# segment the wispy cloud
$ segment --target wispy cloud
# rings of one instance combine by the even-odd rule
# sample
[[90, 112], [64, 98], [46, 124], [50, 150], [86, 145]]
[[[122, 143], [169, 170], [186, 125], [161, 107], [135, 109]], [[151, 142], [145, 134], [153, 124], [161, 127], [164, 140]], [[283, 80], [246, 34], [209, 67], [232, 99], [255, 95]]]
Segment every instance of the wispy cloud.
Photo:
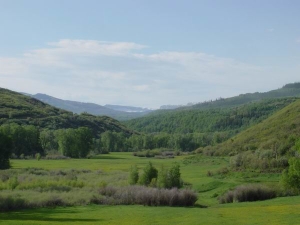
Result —
[[266, 31], [271, 33], [275, 31], [275, 29], [273, 28], [269, 28], [267, 29], [266, 30]]
[[190, 102], [197, 102], [222, 97], [230, 96], [249, 91], [256, 91], [266, 87], [266, 83], [272, 84], [268, 74], [273, 75], [268, 69], [238, 61], [238, 60], [216, 56], [198, 52], [183, 52], [169, 51], [147, 54], [143, 51], [148, 46], [126, 42], [107, 42], [92, 40], [73, 40], [65, 39], [57, 42], [48, 43], [46, 47], [39, 49], [34, 49], [25, 53], [21, 57], [9, 58], [0, 58], [0, 86], [18, 91], [33, 93], [41, 92], [61, 98], [103, 104], [109, 103], [114, 104], [126, 104], [153, 107], [157, 107], [164, 104], [180, 104]]

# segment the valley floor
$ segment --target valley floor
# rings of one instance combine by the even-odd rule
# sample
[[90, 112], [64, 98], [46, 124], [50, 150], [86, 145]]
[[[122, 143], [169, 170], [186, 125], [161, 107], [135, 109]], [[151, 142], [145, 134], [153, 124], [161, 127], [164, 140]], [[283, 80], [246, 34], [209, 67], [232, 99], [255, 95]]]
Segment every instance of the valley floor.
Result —
[[[140, 171], [150, 160], [158, 169], [163, 165], [168, 167], [174, 162], [180, 163], [181, 174], [184, 181], [189, 184], [198, 194], [197, 207], [150, 207], [134, 205], [126, 206], [113, 206], [93, 205], [66, 207], [30, 209], [13, 212], [0, 213], [0, 224], [7, 225], [68, 224], [116, 224], [120, 225], [127, 224], [175, 224], [204, 224], [241, 225], [268, 224], [273, 225], [298, 224], [300, 217], [300, 196], [294, 197], [277, 198], [272, 200], [248, 203], [219, 204], [217, 198], [229, 189], [241, 184], [250, 183], [263, 183], [273, 186], [279, 186], [280, 174], [266, 174], [254, 172], [228, 172], [225, 168], [229, 167], [229, 157], [210, 157], [198, 155], [176, 157], [172, 159], [138, 158], [129, 153], [112, 153], [108, 155], [101, 155], [94, 159], [45, 160], [12, 160], [13, 170], [21, 171], [25, 168], [33, 167], [51, 171], [59, 170], [68, 171], [73, 168], [83, 170], [90, 170], [90, 172], [77, 176], [78, 182], [84, 182], [85, 186], [92, 186], [102, 182], [113, 183], [113, 185], [126, 185], [128, 174], [131, 165], [137, 165]], [[46, 177], [40, 175], [29, 175], [37, 184], [45, 182]], [[4, 190], [3, 194], [7, 192], [13, 194], [22, 192], [21, 186], [12, 191]], [[2, 188], [6, 187], [6, 183], [2, 183]], [[82, 191], [89, 190], [83, 187]]]
[[47, 224], [51, 225], [66, 224], [117, 224], [121, 225], [146, 224], [154, 224], [158, 225], [169, 224], [179, 225], [198, 224], [247, 225], [252, 225], [259, 224], [263, 225], [268, 224], [273, 225], [298, 224], [300, 216], [300, 197], [286, 197], [261, 202], [249, 203], [238, 203], [223, 205], [218, 205], [207, 208], [202, 208], [194, 207], [190, 208], [174, 207], [155, 207], [133, 206], [100, 206], [96, 205], [75, 207], [60, 208], [50, 209], [46, 208], [33, 210], [26, 210], [17, 212], [3, 213], [0, 214], [0, 224], [11, 225], [35, 225], [39, 224], [42, 225]]

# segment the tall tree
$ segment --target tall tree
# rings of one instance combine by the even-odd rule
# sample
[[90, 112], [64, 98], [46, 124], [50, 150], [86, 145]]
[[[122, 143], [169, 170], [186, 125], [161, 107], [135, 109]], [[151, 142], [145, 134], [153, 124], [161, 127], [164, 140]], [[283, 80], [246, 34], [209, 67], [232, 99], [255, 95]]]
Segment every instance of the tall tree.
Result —
[[9, 158], [11, 153], [12, 147], [12, 143], [11, 138], [4, 134], [0, 132], [0, 169], [8, 169], [10, 166]]

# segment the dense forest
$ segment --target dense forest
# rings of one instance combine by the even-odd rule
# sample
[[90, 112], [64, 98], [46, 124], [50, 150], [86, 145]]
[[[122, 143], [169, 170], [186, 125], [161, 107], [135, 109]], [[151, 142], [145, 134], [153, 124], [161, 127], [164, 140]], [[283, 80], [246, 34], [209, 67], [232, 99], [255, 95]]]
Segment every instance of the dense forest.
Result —
[[184, 134], [189, 133], [226, 132], [230, 134], [230, 135], [235, 134], [251, 126], [260, 122], [277, 111], [285, 107], [296, 100], [296, 97], [289, 97], [291, 98], [268, 99], [242, 105], [243, 106], [228, 108], [219, 108], [200, 110], [196, 109], [192, 110], [179, 110], [162, 113], [158, 115], [153, 115], [128, 121], [125, 124], [130, 128], [140, 132], [151, 133], [163, 132], [170, 133], [180, 133]]

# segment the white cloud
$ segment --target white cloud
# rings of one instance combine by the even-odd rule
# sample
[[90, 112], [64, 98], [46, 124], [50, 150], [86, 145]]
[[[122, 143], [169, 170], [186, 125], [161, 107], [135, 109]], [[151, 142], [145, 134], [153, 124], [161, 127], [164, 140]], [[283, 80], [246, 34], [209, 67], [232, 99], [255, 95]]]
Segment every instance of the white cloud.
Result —
[[282, 76], [272, 80], [270, 76], [276, 74], [272, 69], [247, 64], [234, 59], [219, 57], [197, 52], [162, 52], [147, 54], [142, 51], [148, 46], [133, 43], [123, 42], [107, 42], [92, 40], [74, 40], [66, 39], [50, 43], [44, 48], [31, 50], [20, 57], [10, 58], [0, 58], [0, 87], [31, 93], [45, 93], [59, 98], [104, 104], [120, 104], [155, 107], [165, 104], [183, 104], [189, 102], [198, 102], [211, 99], [230, 96], [246, 92], [268, 90], [269, 86], [275, 88], [284, 84], [286, 79]]
[[295, 41], [298, 43], [300, 43], [300, 38]]
[[275, 29], [273, 28], [268, 28], [266, 31], [271, 33], [275, 31]]

